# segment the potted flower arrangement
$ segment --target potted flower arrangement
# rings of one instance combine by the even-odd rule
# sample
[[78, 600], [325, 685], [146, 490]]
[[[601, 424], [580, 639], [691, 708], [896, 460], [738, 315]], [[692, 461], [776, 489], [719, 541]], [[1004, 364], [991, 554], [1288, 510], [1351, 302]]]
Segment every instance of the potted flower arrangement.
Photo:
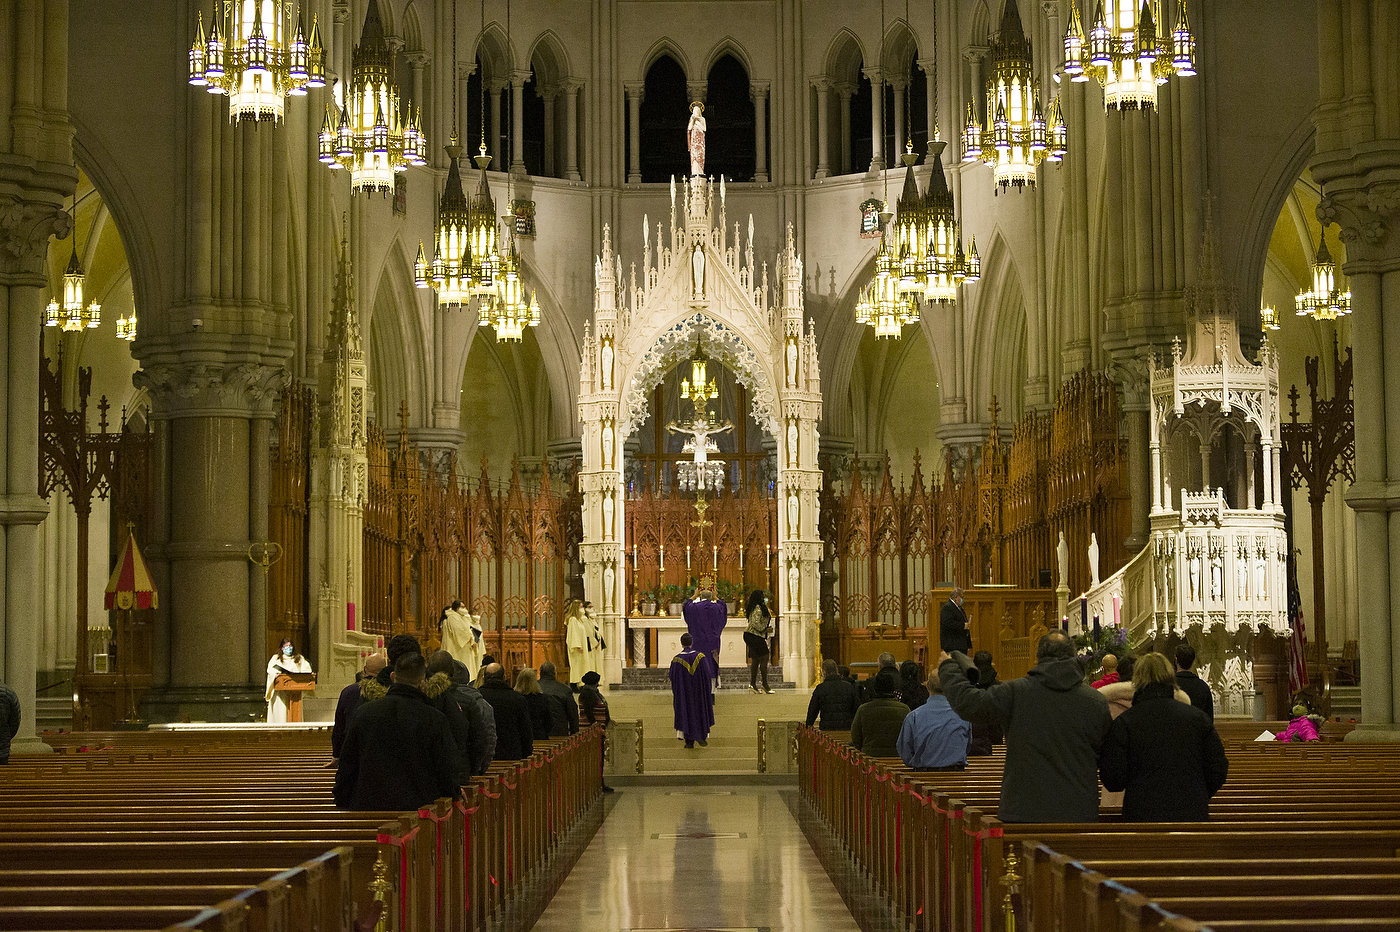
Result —
[[684, 598], [684, 592], [681, 586], [674, 584], [668, 584], [662, 587], [663, 591], [663, 602], [669, 605], [669, 611], [672, 616], [681, 616]]
[[642, 590], [640, 594], [641, 606], [641, 613], [645, 616], [655, 616], [657, 611], [657, 600], [655, 588], [647, 588]]
[[719, 581], [716, 585], [716, 594], [719, 601], [727, 603], [729, 616], [737, 616], [741, 610], [742, 587], [726, 581]]

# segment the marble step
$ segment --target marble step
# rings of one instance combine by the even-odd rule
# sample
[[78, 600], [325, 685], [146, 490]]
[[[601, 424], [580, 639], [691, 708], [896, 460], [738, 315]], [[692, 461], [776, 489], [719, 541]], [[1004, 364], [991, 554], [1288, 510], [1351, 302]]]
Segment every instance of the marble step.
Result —
[[[622, 671], [622, 683], [609, 686], [611, 691], [637, 691], [652, 690], [670, 692], [669, 668], [653, 667], [625, 667]], [[749, 667], [739, 667], [721, 666], [720, 671], [720, 692], [743, 692], [749, 689]], [[768, 669], [768, 686], [775, 690], [793, 690], [796, 684], [784, 681], [781, 666], [770, 665]]]
[[39, 733], [48, 732], [70, 731], [72, 726], [72, 710], [73, 704], [71, 693], [56, 697], [41, 696], [37, 699], [36, 718], [36, 729]]

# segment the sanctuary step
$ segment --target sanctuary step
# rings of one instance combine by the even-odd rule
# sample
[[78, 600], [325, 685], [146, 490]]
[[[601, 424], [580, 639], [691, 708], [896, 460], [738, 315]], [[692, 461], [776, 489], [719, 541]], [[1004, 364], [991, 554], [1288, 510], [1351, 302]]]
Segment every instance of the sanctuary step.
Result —
[[37, 698], [36, 719], [36, 730], [40, 733], [72, 730], [72, 699], [70, 694], [57, 697], [42, 697]]
[[1344, 722], [1355, 721], [1361, 721], [1361, 694], [1359, 686], [1339, 686], [1333, 685], [1331, 693], [1331, 716]]
[[[609, 690], [670, 690], [669, 667], [623, 667], [621, 684], [613, 684]], [[749, 667], [733, 667], [721, 666], [720, 671], [720, 690], [724, 692], [749, 691]], [[770, 665], [768, 669], [768, 686], [775, 690], [793, 690], [796, 684], [784, 681], [781, 667]]]
[[645, 774], [705, 773], [755, 774], [758, 761], [757, 722], [759, 718], [772, 722], [804, 719], [810, 695], [808, 691], [787, 690], [770, 695], [724, 690], [716, 697], [715, 724], [709, 735], [707, 747], [688, 749], [675, 737], [672, 699], [669, 693], [641, 690], [619, 693], [614, 685], [609, 691], [610, 712], [618, 719], [641, 721], [643, 726], [643, 764]]

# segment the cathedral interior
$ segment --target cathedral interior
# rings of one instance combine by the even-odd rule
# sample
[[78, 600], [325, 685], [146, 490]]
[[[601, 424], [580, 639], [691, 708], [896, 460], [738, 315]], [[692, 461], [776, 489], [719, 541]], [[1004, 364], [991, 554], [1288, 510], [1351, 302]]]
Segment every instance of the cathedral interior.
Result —
[[[933, 664], [938, 605], [963, 587], [974, 634], [1016, 676], [1044, 629], [1121, 624], [1142, 644], [1194, 643], [1223, 714], [1287, 713], [1294, 628], [1307, 631], [1301, 664], [1330, 714], [1359, 722], [1349, 739], [1400, 739], [1400, 358], [1384, 348], [1400, 308], [1400, 11], [1385, 0], [1109, 0], [1104, 33], [1076, 0], [435, 2], [428, 0], [20, 0], [0, 10], [0, 303], [5, 313], [0, 522], [0, 678], [20, 695], [29, 731], [122, 721], [256, 720], [269, 656], [290, 636], [332, 697], [392, 634], [437, 638], [441, 607], [462, 598], [508, 668], [563, 660], [565, 605], [590, 599], [606, 631], [606, 684], [666, 655], [678, 601], [708, 572], [728, 602], [767, 588], [780, 616], [775, 664], [802, 689], [825, 658], [868, 661], [886, 640]], [[139, 586], [111, 597], [135, 544]], [[1137, 59], [1100, 53], [1120, 40], [1150, 48]], [[274, 51], [258, 73], [252, 33]]]

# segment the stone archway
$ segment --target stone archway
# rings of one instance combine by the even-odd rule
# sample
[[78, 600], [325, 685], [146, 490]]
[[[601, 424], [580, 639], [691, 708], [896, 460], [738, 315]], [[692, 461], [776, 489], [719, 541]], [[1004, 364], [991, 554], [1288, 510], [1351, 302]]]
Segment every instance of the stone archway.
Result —
[[604, 227], [603, 250], [595, 263], [595, 314], [584, 335], [578, 411], [582, 429], [583, 560], [585, 595], [600, 607], [609, 645], [604, 674], [609, 682], [620, 682], [625, 649], [627, 586], [622, 449], [625, 440], [647, 416], [647, 393], [700, 342], [751, 390], [754, 419], [776, 438], [778, 450], [778, 602], [784, 676], [805, 688], [814, 680], [821, 546], [818, 534], [820, 478], [817, 457], [821, 394], [814, 328], [803, 323], [803, 271], [789, 226], [786, 248], [777, 260], [777, 306], [770, 305], [767, 267], [754, 261], [751, 228], [747, 245], [726, 239], [724, 186], [697, 176], [673, 185], [669, 242], [663, 242], [658, 224], [655, 252], [647, 232], [640, 281], [635, 270], [624, 284], [621, 259], [612, 252], [610, 228]]

